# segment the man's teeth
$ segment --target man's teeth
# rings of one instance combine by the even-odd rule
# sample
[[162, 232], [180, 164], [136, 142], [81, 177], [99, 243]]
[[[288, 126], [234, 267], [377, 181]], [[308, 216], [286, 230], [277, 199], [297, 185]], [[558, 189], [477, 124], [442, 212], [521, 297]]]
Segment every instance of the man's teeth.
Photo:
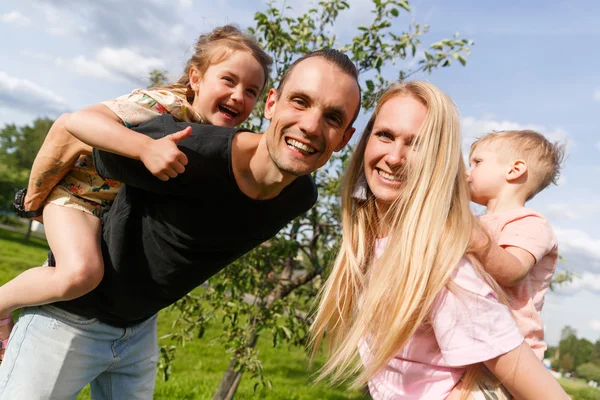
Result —
[[307, 145], [293, 139], [287, 139], [287, 141], [286, 142], [288, 146], [292, 148], [300, 151], [307, 154], [313, 154], [316, 150]]
[[379, 175], [384, 178], [391, 181], [399, 182], [402, 180], [400, 176], [390, 174], [381, 170], [378, 170]]

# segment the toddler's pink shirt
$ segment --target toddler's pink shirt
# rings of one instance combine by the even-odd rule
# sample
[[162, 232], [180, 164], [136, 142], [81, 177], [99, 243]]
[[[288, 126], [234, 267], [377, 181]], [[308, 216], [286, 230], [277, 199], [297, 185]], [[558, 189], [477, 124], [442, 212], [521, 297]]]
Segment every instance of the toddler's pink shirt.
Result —
[[520, 330], [529, 346], [531, 347], [538, 358], [543, 359], [547, 345], [544, 339], [544, 333], [541, 315], [545, 295], [555, 270], [558, 256], [557, 240], [549, 224], [542, 215], [530, 209], [522, 207], [505, 212], [484, 215], [479, 218], [487, 228], [495, 241], [502, 247], [511, 246], [518, 247], [529, 252], [535, 259], [536, 263], [525, 278], [515, 286], [504, 288], [509, 298], [512, 310]]
[[[520, 333], [509, 309], [498, 301], [497, 295], [476, 271], [467, 259], [463, 257], [453, 275], [453, 290], [444, 289], [438, 294], [432, 309], [430, 326], [420, 326], [405, 347], [389, 363], [385, 368], [368, 382], [370, 393], [374, 400], [384, 400], [399, 399], [405, 400], [422, 399], [441, 400], [446, 398], [465, 373], [465, 366], [489, 360], [515, 349], [523, 342], [523, 337]], [[362, 340], [359, 349], [363, 363], [369, 363], [370, 351], [367, 340]], [[385, 244], [385, 239], [380, 239], [376, 247], [376, 256], [380, 255]]]

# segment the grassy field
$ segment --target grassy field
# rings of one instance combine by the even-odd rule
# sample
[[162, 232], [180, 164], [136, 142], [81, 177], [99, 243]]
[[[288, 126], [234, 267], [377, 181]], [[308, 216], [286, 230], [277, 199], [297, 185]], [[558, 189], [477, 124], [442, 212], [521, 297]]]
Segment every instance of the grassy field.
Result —
[[565, 390], [573, 400], [600, 400], [600, 390], [593, 388], [589, 387], [586, 382], [582, 380], [561, 378], [559, 381]]
[[[366, 399], [370, 397], [358, 392], [348, 392], [341, 388], [332, 388], [324, 384], [313, 385], [311, 379], [323, 360], [318, 358], [310, 370], [303, 349], [283, 347], [273, 348], [268, 340], [263, 340], [258, 343], [265, 374], [273, 383], [273, 391], [265, 390], [253, 393], [254, 382], [247, 378], [243, 379], [236, 396], [239, 399], [267, 399], [306, 400], [321, 399], [340, 400], [347, 399], [352, 400]], [[227, 366], [229, 358], [219, 341], [220, 327], [216, 325], [207, 329], [204, 339], [194, 341], [179, 349], [173, 367], [171, 378], [166, 383], [159, 376], [154, 399], [174, 400], [179, 399], [211, 399], [214, 392]], [[37, 238], [32, 238], [29, 243], [24, 243], [22, 234], [7, 231], [0, 228], [0, 283], [3, 283], [28, 267], [39, 265], [45, 260], [48, 249], [45, 241]], [[571, 379], [561, 379], [560, 383], [574, 400], [600, 400], [600, 390], [589, 388], [585, 382]], [[168, 331], [175, 314], [168, 311], [162, 311], [159, 315], [159, 336], [163, 336]], [[78, 399], [89, 399], [89, 391], [86, 387]]]
[[[254, 382], [247, 378], [243, 378], [235, 398], [242, 399], [265, 399], [272, 400], [279, 399], [302, 400], [324, 399], [337, 400], [347, 399], [352, 400], [366, 399], [370, 397], [358, 392], [348, 392], [341, 388], [332, 388], [325, 384], [313, 385], [311, 379], [323, 360], [319, 358], [309, 371], [306, 355], [302, 349], [283, 347], [273, 348], [268, 340], [263, 340], [258, 343], [265, 374], [273, 383], [273, 391], [265, 390], [253, 393]], [[211, 399], [228, 364], [229, 358], [218, 339], [220, 333], [219, 326], [215, 325], [208, 329], [203, 339], [194, 341], [179, 349], [173, 368], [171, 377], [166, 383], [159, 376], [157, 383], [155, 399], [173, 400], [178, 399]], [[29, 243], [24, 243], [22, 234], [7, 231], [0, 228], [0, 283], [4, 283], [28, 267], [41, 265], [45, 259], [48, 249], [45, 241], [33, 237]], [[174, 316], [173, 312], [163, 311], [159, 315], [159, 336], [167, 333]], [[87, 387], [77, 399], [90, 399]]]

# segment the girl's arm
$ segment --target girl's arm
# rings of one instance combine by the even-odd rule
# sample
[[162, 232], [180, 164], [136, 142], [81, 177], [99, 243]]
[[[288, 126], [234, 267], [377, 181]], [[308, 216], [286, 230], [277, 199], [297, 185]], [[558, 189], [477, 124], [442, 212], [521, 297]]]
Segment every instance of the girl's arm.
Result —
[[524, 342], [513, 350], [493, 359], [483, 362], [486, 366], [498, 379], [514, 397], [523, 400], [536, 400], [540, 399], [551, 400], [566, 400], [570, 399], [557, 381], [535, 355], [529, 346]]
[[70, 114], [62, 114], [52, 125], [33, 163], [29, 180], [27, 194], [24, 203], [24, 208], [31, 211], [39, 209], [52, 190], [74, 165], [76, 161], [81, 154], [90, 154], [92, 148], [71, 135], [65, 128], [65, 124]]
[[131, 130], [122, 125], [119, 117], [104, 105], [98, 104], [73, 113], [67, 121], [66, 127], [69, 132], [80, 140], [95, 148], [138, 160], [141, 160], [149, 171], [161, 180], [167, 180], [175, 177], [183, 172], [187, 163], [187, 156], [177, 148], [177, 143], [191, 133], [191, 127], [171, 135], [166, 140], [156, 140]]

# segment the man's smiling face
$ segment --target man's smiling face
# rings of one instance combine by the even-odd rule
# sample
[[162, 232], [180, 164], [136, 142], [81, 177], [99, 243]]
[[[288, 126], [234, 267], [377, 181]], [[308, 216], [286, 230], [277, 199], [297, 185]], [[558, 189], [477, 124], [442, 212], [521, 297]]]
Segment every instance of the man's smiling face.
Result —
[[275, 165], [283, 172], [296, 176], [310, 174], [327, 162], [334, 151], [339, 151], [347, 144], [354, 130], [349, 126], [359, 106], [360, 96], [356, 80], [351, 76], [343, 72], [335, 65], [322, 57], [316, 56], [302, 61], [295, 66], [288, 77], [280, 94], [273, 89], [269, 92], [264, 115], [272, 122], [265, 133], [268, 151]]

